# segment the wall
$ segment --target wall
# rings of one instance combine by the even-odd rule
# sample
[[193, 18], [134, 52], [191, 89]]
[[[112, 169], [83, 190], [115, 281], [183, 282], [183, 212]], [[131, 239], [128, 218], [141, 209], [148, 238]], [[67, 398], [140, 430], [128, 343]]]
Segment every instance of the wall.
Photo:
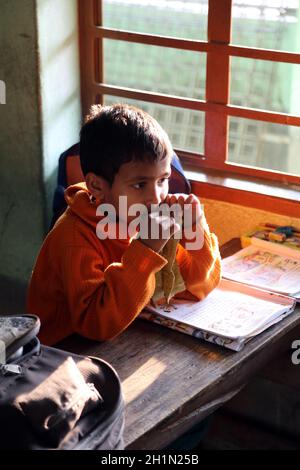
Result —
[[37, 36], [35, 16], [35, 0], [1, 0], [0, 29], [0, 79], [6, 83], [6, 104], [0, 106], [0, 261], [0, 275], [10, 278], [22, 280], [27, 278], [44, 233], [44, 207], [45, 201], [42, 180], [42, 151], [40, 118], [37, 47]]
[[53, 191], [56, 183], [58, 156], [71, 145], [78, 141], [81, 119], [79, 59], [77, 15], [77, 0], [37, 0], [37, 7], [38, 33], [40, 68], [41, 106], [43, 161], [43, 179], [45, 184], [47, 209], [46, 214], [48, 227], [51, 217], [51, 207]]
[[[224, 244], [232, 238], [238, 237], [244, 233], [253, 229], [262, 222], [274, 223], [280, 225], [292, 225], [300, 228], [300, 218], [294, 218], [256, 209], [219, 201], [201, 198], [201, 203], [204, 204], [204, 209], [208, 223], [211, 229], [218, 237], [220, 245]], [[300, 207], [299, 209], [299, 217], [300, 215]]]
[[49, 226], [53, 190], [56, 182], [56, 172], [58, 156], [65, 149], [78, 140], [81, 115], [80, 102], [77, 15], [77, 0], [1, 0], [0, 31], [0, 79], [6, 83], [6, 104], [0, 106], [0, 277], [27, 283], [36, 256]]

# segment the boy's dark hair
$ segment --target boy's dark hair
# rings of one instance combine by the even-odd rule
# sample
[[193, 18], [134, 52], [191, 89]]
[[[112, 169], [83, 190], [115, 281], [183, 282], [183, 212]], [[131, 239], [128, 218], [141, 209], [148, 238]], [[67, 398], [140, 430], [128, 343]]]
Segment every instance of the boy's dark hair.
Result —
[[157, 161], [167, 156], [171, 157], [173, 153], [169, 138], [166, 133], [154, 118], [142, 110], [129, 105], [119, 104], [109, 106], [93, 105], [85, 123], [82, 127], [80, 134], [80, 160], [83, 173], [85, 175], [90, 172], [102, 177], [112, 185], [114, 178], [122, 164], [127, 163], [133, 160], [146, 161]]

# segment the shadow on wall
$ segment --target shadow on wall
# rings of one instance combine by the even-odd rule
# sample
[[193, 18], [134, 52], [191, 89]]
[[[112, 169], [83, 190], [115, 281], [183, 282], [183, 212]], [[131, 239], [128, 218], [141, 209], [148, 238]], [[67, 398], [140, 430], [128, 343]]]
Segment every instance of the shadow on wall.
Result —
[[[53, 198], [55, 189], [57, 185], [57, 168], [46, 178], [45, 183], [45, 185], [47, 197], [46, 220], [45, 219], [46, 226], [46, 232], [45, 236], [48, 233], [53, 215]], [[59, 159], [59, 154], [58, 157]]]
[[26, 313], [25, 307], [26, 301], [26, 292], [27, 286], [25, 282], [18, 281], [7, 278], [3, 276], [0, 276], [0, 315], [7, 314], [21, 314]]

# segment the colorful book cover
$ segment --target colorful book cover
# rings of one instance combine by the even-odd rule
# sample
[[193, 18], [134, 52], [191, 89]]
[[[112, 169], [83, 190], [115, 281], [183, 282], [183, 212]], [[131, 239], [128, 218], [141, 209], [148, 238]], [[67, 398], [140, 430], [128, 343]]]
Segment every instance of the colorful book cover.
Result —
[[140, 318], [150, 321], [174, 330], [184, 333], [202, 340], [210, 342], [217, 345], [222, 346], [235, 351], [240, 351], [243, 347], [246, 341], [247, 341], [251, 338], [247, 338], [245, 341], [240, 341], [229, 338], [223, 337], [209, 333], [186, 324], [173, 320], [164, 317], [159, 314], [145, 310], [140, 313]]
[[[241, 236], [241, 243], [242, 247], [248, 247], [252, 242], [251, 238], [255, 238], [267, 241], [274, 244], [279, 245], [285, 246], [296, 250], [300, 250], [300, 229], [293, 227], [282, 227], [278, 225], [267, 223], [262, 223], [251, 231], [246, 233]], [[283, 230], [280, 232], [281, 228]]]

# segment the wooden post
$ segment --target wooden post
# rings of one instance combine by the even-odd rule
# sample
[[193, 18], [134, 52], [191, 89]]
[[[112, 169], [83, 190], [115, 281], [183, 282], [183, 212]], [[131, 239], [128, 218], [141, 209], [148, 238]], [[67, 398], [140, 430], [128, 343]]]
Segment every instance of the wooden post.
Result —
[[[228, 138], [228, 115], [211, 111], [207, 111], [205, 119], [205, 156], [209, 164], [212, 162], [213, 166], [221, 168], [225, 166], [225, 162], [227, 158]], [[229, 94], [230, 58], [228, 54], [221, 54], [215, 51], [208, 51], [207, 55], [206, 92], [206, 99], [207, 103], [228, 104]], [[229, 45], [231, 37], [231, 6], [232, 0], [209, 0], [208, 21], [208, 44], [220, 44]]]
[[100, 38], [95, 38], [94, 29], [98, 15], [96, 15], [97, 0], [78, 0], [79, 17], [80, 27], [80, 60], [81, 82], [82, 111], [84, 116], [88, 114], [91, 104], [96, 103], [96, 97], [94, 91], [94, 86], [100, 78], [100, 73], [102, 69], [99, 65], [99, 52], [97, 47], [95, 47], [96, 42], [102, 41]]

